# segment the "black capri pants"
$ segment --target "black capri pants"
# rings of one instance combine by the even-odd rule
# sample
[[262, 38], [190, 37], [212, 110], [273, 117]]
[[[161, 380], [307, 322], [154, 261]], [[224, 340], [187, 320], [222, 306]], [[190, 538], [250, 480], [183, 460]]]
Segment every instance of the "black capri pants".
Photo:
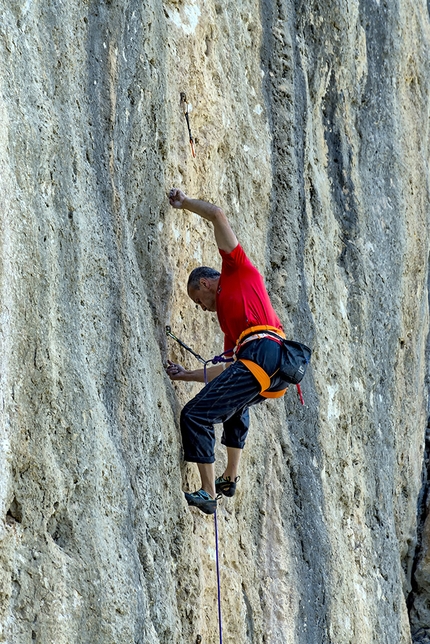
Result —
[[[213, 463], [215, 459], [215, 437], [214, 424], [223, 423], [223, 432], [221, 443], [228, 447], [243, 449], [249, 429], [249, 407], [266, 400], [260, 393], [260, 385], [256, 378], [242, 362], [236, 361], [202, 389], [195, 397], [186, 404], [181, 413], [180, 423], [185, 461], [200, 463]], [[261, 366], [271, 378], [271, 385], [268, 391], [275, 391], [285, 388], [289, 385], [275, 375], [281, 360], [281, 346], [274, 340], [264, 338], [253, 340], [243, 346], [238, 357], [251, 360]]]

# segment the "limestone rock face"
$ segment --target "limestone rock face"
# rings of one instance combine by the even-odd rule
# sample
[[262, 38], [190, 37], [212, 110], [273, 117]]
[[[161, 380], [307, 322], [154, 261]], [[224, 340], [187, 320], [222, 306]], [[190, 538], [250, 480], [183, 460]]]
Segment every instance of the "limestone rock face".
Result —
[[[222, 206], [249, 257], [260, 268], [288, 335], [313, 347], [312, 365], [303, 383], [304, 408], [291, 387], [284, 399], [255, 407], [237, 495], [221, 503], [218, 516], [224, 642], [283, 644], [405, 644], [430, 638], [430, 562], [425, 433], [427, 422], [429, 199], [429, 10], [424, 0], [253, 1], [183, 0], [3, 1], [0, 25], [0, 172], [1, 348], [0, 391], [0, 642], [11, 644], [173, 644], [218, 642], [214, 520], [186, 507], [182, 491], [199, 485], [195, 465], [183, 463], [178, 422], [180, 408], [201, 385], [169, 382], [164, 369], [168, 356], [193, 370], [199, 364], [165, 335], [165, 325], [207, 358], [222, 350], [222, 337], [215, 316], [196, 309], [185, 293], [187, 274], [197, 265], [221, 265], [210, 225], [189, 212], [170, 209], [165, 194], [172, 185]], [[192, 157], [179, 92], [186, 92], [197, 157]], [[217, 473], [222, 473], [226, 455], [220, 445], [217, 450]]]

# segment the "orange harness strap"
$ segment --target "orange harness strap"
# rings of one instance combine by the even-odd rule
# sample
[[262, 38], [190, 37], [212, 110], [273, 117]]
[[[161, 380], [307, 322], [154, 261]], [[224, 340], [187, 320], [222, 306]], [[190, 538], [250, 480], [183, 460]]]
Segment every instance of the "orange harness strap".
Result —
[[243, 363], [251, 372], [260, 384], [261, 389], [260, 393], [266, 391], [270, 386], [270, 379], [269, 375], [265, 372], [263, 368], [256, 363], [252, 361], [247, 359], [243, 359], [239, 358], [239, 361]]
[[[286, 392], [288, 388], [278, 391], [270, 392], [266, 390], [270, 387], [271, 378], [265, 371], [265, 370], [256, 363], [250, 360], [239, 358], [238, 360], [244, 364], [252, 373], [259, 383], [261, 388], [260, 393], [261, 396], [267, 398], [281, 398]], [[242, 338], [246, 338], [247, 336], [263, 332], [263, 338], [264, 336], [264, 331], [271, 331], [284, 338], [285, 334], [278, 328], [266, 325], [257, 325], [259, 326], [250, 327], [244, 330], [237, 341], [236, 350], [240, 345]]]
[[256, 363], [250, 360], [246, 359], [239, 358], [238, 361], [242, 362], [252, 373], [259, 383], [261, 388], [260, 393], [261, 396], [267, 398], [278, 398], [283, 396], [286, 392], [287, 388], [283, 389], [283, 390], [271, 392], [267, 391], [270, 386], [270, 378], [268, 374]]
[[277, 391], [269, 392], [268, 391], [264, 392], [260, 392], [260, 395], [266, 398], [279, 398], [281, 397], [287, 392], [288, 388], [285, 388], [285, 389]]
[[284, 338], [286, 337], [282, 330], [272, 326], [268, 325], [259, 325], [247, 328], [241, 333], [236, 343], [236, 347], [238, 346], [243, 338], [248, 335], [260, 332], [269, 331], [273, 332], [280, 336]]

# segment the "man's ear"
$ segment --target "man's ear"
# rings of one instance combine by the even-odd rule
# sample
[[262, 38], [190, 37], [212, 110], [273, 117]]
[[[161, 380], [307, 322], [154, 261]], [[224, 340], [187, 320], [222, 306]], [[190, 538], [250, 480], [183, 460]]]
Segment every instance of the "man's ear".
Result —
[[204, 278], [200, 278], [199, 282], [200, 286], [207, 290], [210, 288], [210, 283], [208, 279], [203, 277]]

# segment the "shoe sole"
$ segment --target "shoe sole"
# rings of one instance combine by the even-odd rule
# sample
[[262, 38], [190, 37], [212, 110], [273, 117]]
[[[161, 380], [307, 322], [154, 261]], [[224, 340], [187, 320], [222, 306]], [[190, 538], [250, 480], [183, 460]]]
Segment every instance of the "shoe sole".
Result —
[[225, 495], [224, 496], [232, 497], [236, 491], [237, 490], [223, 490], [219, 488], [217, 488], [217, 492], [222, 492], [220, 493]]
[[236, 484], [230, 484], [227, 489], [226, 485], [224, 490], [223, 488], [223, 484], [216, 486], [216, 492], [222, 494], [227, 497], [231, 497], [235, 494], [236, 488]]
[[217, 500], [202, 500], [201, 502], [195, 499], [189, 494], [185, 493], [185, 497], [188, 504], [190, 506], [196, 507], [204, 513], [207, 514], [215, 514], [217, 507]]

